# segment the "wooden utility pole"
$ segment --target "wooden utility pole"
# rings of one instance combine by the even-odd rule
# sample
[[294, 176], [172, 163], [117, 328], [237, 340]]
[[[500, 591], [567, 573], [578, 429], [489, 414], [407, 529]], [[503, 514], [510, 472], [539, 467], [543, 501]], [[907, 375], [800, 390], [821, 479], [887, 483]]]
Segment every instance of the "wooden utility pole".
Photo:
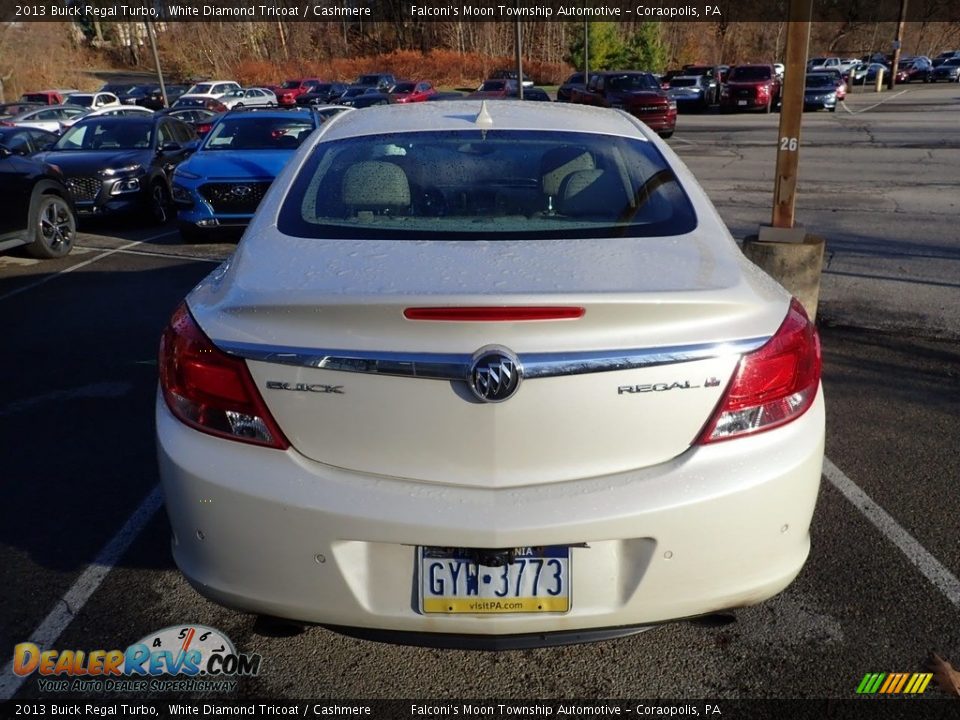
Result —
[[[523, 100], [524, 96], [522, 58], [522, 32], [519, 15], [515, 22], [515, 58], [517, 75], [518, 91], [518, 99]], [[519, 7], [519, 0], [515, 6]]]
[[584, 51], [584, 61], [583, 65], [584, 77], [584, 85], [586, 86], [589, 81], [589, 20], [584, 20], [584, 41], [583, 45]]
[[795, 206], [806, 70], [813, 0], [791, 0], [790, 5], [786, 44], [785, 69], [781, 98], [781, 104], [772, 221], [774, 228], [794, 228]]
[[895, 38], [893, 44], [893, 55], [890, 74], [888, 81], [888, 88], [893, 89], [895, 85], [897, 72], [901, 55], [901, 51], [902, 41], [906, 18], [907, 4], [907, 0], [901, 0], [898, 24]]
[[162, 72], [157, 46], [154, 27], [152, 21], [148, 20], [145, 23], [148, 37], [150, 44], [160, 88], [162, 101], [164, 107], [169, 107], [168, 98]]

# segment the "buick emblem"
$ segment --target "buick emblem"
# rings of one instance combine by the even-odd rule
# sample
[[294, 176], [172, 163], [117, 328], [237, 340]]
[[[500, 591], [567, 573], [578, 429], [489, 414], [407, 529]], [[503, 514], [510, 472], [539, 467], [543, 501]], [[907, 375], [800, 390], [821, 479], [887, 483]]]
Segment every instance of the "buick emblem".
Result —
[[251, 194], [252, 190], [249, 186], [243, 185], [235, 186], [229, 191], [232, 195], [238, 198], [244, 198]]
[[473, 393], [480, 401], [490, 403], [501, 402], [509, 398], [518, 390], [522, 377], [522, 366], [516, 356], [507, 349], [496, 346], [481, 348], [474, 356], [470, 368], [467, 381]]

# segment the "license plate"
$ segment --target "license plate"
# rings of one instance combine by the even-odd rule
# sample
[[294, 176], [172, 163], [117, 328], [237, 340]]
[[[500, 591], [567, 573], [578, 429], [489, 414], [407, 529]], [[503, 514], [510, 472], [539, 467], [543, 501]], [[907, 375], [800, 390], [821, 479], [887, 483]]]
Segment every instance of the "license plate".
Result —
[[511, 561], [499, 566], [478, 561], [476, 551], [449, 548], [419, 547], [418, 552], [420, 612], [435, 614], [564, 613], [571, 608], [571, 560], [569, 547], [548, 547], [516, 548]]
[[742, 106], [746, 106], [747, 104], [747, 100], [738, 100], [738, 105]]

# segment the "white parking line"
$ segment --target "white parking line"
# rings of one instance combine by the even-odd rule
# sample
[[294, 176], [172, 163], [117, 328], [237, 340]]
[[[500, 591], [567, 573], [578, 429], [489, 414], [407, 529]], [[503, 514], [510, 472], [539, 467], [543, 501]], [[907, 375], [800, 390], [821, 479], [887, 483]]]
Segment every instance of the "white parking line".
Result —
[[94, 383], [68, 390], [60, 390], [14, 402], [0, 408], [0, 418], [20, 413], [32, 409], [37, 406], [53, 402], [60, 402], [77, 398], [105, 398], [110, 399], [122, 397], [130, 392], [133, 388], [132, 383], [120, 381], [121, 382], [104, 382]]
[[161, 238], [176, 234], [176, 231], [169, 231], [140, 240], [133, 241], [117, 248], [106, 251], [92, 258], [76, 264], [52, 274], [44, 276], [34, 282], [11, 291], [0, 296], [0, 301], [4, 300], [41, 285], [64, 274], [70, 273], [87, 266], [109, 256], [144, 243], [148, 243]]
[[[116, 535], [112, 538], [28, 638], [32, 642], [44, 649], [52, 648], [61, 634], [81, 610], [117, 562], [148, 523], [161, 505], [162, 494], [159, 486], [155, 486], [141, 504]], [[3, 668], [0, 678], [0, 701], [10, 700], [27, 678], [13, 673], [12, 658]]]
[[[122, 528], [108, 543], [28, 639], [43, 648], [51, 648], [94, 593], [114, 566], [160, 507], [162, 496], [159, 486], [155, 486]], [[825, 457], [822, 473], [882, 534], [902, 551], [916, 568], [955, 606], [960, 608], [960, 581], [858, 486]], [[12, 674], [12, 659], [4, 666], [0, 680], [0, 701], [10, 700], [27, 678]]]
[[848, 113], [853, 115], [862, 113], [878, 107], [888, 101], [907, 93], [909, 90], [906, 89], [896, 94], [888, 97], [875, 104], [855, 111], [849, 109], [844, 101], [841, 101], [841, 105]]
[[930, 553], [921, 544], [891, 516], [827, 458], [824, 458], [823, 474], [886, 538], [900, 549], [908, 559], [954, 606], [960, 609], [960, 581]]
[[[118, 249], [114, 251], [123, 254], [170, 259], [184, 260], [206, 262], [219, 264], [223, 262], [226, 258], [221, 259], [197, 256], [184, 255], [180, 254], [159, 252], [140, 250], [130, 250]], [[86, 248], [94, 250], [100, 250], [103, 248]], [[84, 246], [74, 246], [77, 247], [86, 247]]]

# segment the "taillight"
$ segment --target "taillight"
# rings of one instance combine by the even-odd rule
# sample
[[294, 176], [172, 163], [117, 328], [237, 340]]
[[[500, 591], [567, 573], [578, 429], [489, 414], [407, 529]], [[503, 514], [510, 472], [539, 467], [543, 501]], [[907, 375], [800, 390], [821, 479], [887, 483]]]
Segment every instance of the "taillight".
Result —
[[818, 391], [822, 364], [819, 337], [815, 327], [798, 301], [793, 298], [786, 318], [775, 335], [759, 349], [742, 357], [720, 404], [698, 440], [699, 445], [761, 432], [783, 425], [798, 418], [811, 407]]
[[159, 358], [160, 386], [165, 400], [172, 413], [184, 423], [200, 431], [220, 437], [280, 449], [288, 449], [289, 443], [277, 426], [258, 391], [243, 360], [230, 356], [215, 347], [198, 326], [184, 302], [175, 312], [161, 339]]

